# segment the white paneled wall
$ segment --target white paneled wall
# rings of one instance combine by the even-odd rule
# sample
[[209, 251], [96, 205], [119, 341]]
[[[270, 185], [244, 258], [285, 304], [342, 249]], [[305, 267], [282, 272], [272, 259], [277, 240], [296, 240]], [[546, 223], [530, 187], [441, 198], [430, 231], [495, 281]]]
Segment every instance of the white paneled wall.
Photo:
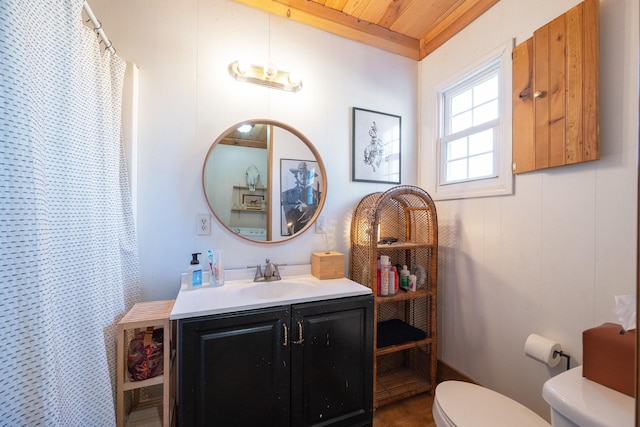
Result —
[[[601, 161], [517, 175], [515, 182], [515, 194], [511, 196], [437, 202], [443, 255], [440, 260], [439, 295], [440, 359], [484, 385], [510, 396], [548, 418], [548, 407], [540, 395], [544, 381], [564, 370], [564, 363], [553, 369], [525, 357], [523, 347], [528, 334], [537, 333], [561, 342], [565, 351], [572, 355], [572, 366], [582, 363], [581, 331], [605, 322], [617, 320], [613, 313], [614, 295], [635, 293], [638, 114], [638, 64], [639, 2], [622, 0], [601, 0]], [[530, 37], [533, 31], [577, 4], [578, 0], [501, 0], [496, 6], [421, 63], [420, 74], [421, 95], [420, 108], [421, 164], [431, 164], [431, 148], [435, 141], [436, 89], [450, 75], [510, 38], [519, 43]], [[431, 170], [419, 168], [419, 183], [427, 189], [433, 185], [435, 176]]]
[[[388, 189], [388, 185], [351, 182], [351, 110], [353, 106], [400, 115], [403, 120], [402, 183], [416, 183], [417, 105], [418, 64], [414, 61], [335, 36], [228, 0], [135, 1], [119, 0], [89, 0], [121, 57], [138, 65], [140, 85], [138, 147], [138, 236], [145, 300], [174, 298], [178, 291], [180, 272], [186, 267], [192, 252], [204, 252], [208, 249], [225, 249], [227, 268], [239, 268], [265, 261], [265, 257], [292, 264], [309, 263], [311, 252], [326, 249], [322, 237], [311, 230], [294, 241], [267, 246], [243, 241], [219, 226], [212, 217], [212, 236], [195, 236], [196, 214], [209, 212], [201, 187], [202, 162], [211, 144], [220, 133], [235, 123], [250, 118], [268, 118], [288, 123], [310, 139], [323, 157], [328, 175], [327, 200], [323, 212], [328, 226], [331, 248], [348, 254], [350, 216], [355, 205], [364, 194]], [[228, 75], [227, 65], [235, 59], [245, 59], [253, 63], [273, 62], [283, 69], [294, 71], [303, 79], [303, 91], [294, 94], [237, 82]]]
[[[211, 143], [224, 129], [246, 118], [269, 118], [289, 123], [311, 139], [325, 161], [329, 186], [325, 211], [332, 249], [348, 253], [350, 216], [355, 203], [364, 195], [389, 186], [351, 182], [351, 106], [402, 115], [402, 183], [429, 186], [433, 179], [429, 156], [435, 136], [435, 87], [469, 63], [513, 37], [518, 43], [531, 36], [534, 30], [577, 4], [577, 0], [503, 0], [437, 51], [419, 63], [243, 6], [228, 0], [135, 1], [119, 0], [91, 0], [91, 4], [122, 58], [138, 64], [140, 82], [137, 180], [139, 241], [145, 300], [172, 298], [177, 294], [179, 274], [190, 258], [190, 252], [224, 248], [227, 267], [241, 267], [263, 261], [267, 255], [277, 262], [306, 263], [312, 251], [325, 249], [321, 237], [310, 232], [291, 242], [267, 246], [240, 241], [214, 222], [212, 236], [195, 236], [195, 214], [208, 212], [200, 184], [202, 162]], [[564, 368], [550, 369], [524, 356], [523, 345], [529, 333], [534, 332], [560, 341], [576, 363], [581, 363], [581, 330], [612, 320], [613, 295], [635, 292], [635, 263], [638, 102], [638, 1], [601, 0], [601, 161], [517, 176], [514, 196], [438, 202], [441, 246], [439, 281], [440, 358], [481, 383], [508, 395], [548, 418], [548, 408], [540, 396], [543, 382]], [[237, 58], [257, 63], [271, 61], [300, 74], [305, 88], [297, 95], [236, 82], [227, 75], [227, 64]]]

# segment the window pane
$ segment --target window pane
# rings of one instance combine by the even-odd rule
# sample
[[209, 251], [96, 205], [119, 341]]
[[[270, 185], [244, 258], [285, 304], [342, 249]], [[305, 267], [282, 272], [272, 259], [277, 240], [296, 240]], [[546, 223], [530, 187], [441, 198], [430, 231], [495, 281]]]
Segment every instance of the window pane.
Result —
[[449, 182], [458, 180], [462, 180], [467, 178], [467, 158], [451, 162], [448, 162], [447, 165], [446, 178], [446, 182]]
[[472, 112], [468, 110], [468, 112], [460, 114], [451, 118], [451, 128], [449, 134], [455, 133], [463, 130], [471, 126], [472, 126]]
[[499, 76], [495, 75], [486, 81], [479, 84], [473, 88], [474, 107], [478, 105], [483, 104], [498, 97], [498, 77]]
[[439, 155], [440, 163], [438, 167], [439, 185], [456, 184], [449, 188], [461, 188], [465, 181], [481, 180], [498, 176], [497, 151], [501, 145], [499, 134], [501, 128], [500, 85], [502, 84], [501, 69], [507, 57], [507, 47], [501, 58], [484, 65], [448, 86], [440, 95], [440, 118], [442, 125], [439, 146]]
[[495, 129], [491, 128], [486, 130], [469, 136], [469, 155], [471, 156], [479, 154], [493, 151], [494, 134], [494, 130]]
[[493, 174], [493, 155], [494, 154], [490, 153], [485, 154], [469, 158], [469, 178], [476, 178], [490, 176]]
[[468, 110], [472, 108], [472, 90], [470, 89], [460, 94], [455, 96], [451, 100], [451, 115], [456, 115], [464, 111]]
[[449, 161], [457, 159], [464, 158], [468, 156], [467, 151], [467, 139], [465, 136], [464, 138], [458, 139], [447, 143], [447, 155], [446, 160]]
[[473, 125], [479, 125], [498, 118], [498, 102], [499, 101], [495, 100], [488, 103], [473, 109], [474, 114], [473, 121]]

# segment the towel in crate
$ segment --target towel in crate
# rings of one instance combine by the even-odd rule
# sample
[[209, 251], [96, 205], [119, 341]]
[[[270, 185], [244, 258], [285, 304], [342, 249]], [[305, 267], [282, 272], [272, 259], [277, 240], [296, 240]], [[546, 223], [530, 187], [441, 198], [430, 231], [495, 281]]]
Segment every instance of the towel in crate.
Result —
[[154, 327], [147, 327], [145, 331], [141, 331], [130, 341], [129, 345], [127, 361], [128, 370], [132, 381], [139, 381], [154, 377], [163, 373], [163, 328], [154, 329]]

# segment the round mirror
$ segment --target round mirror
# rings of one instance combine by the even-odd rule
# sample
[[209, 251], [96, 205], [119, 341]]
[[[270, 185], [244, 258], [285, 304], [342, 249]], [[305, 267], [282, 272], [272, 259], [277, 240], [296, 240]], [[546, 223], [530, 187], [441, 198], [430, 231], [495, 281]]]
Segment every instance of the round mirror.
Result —
[[236, 124], [225, 131], [215, 140], [208, 152], [204, 162], [202, 178], [204, 192], [208, 205], [218, 221], [238, 236], [256, 242], [279, 242], [293, 238], [312, 226], [323, 206], [326, 196], [326, 174], [324, 165], [316, 149], [308, 139], [295, 129], [283, 123], [266, 119], [255, 119]]

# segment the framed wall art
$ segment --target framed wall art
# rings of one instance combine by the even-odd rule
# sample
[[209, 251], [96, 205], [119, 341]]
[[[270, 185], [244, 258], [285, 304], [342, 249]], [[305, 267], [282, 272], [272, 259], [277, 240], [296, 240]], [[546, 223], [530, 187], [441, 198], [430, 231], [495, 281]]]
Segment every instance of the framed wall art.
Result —
[[358, 181], [395, 184], [401, 184], [401, 116], [384, 113], [353, 107], [352, 132], [352, 143], [353, 147], [352, 158], [352, 181]]
[[242, 194], [242, 203], [246, 209], [257, 210], [262, 210], [264, 207], [265, 197], [264, 195], [250, 194], [244, 193], [246, 194]]
[[288, 159], [281, 159], [281, 181], [281, 236], [290, 236], [303, 229], [313, 217], [319, 205], [321, 195], [322, 183], [324, 179], [316, 161]]

